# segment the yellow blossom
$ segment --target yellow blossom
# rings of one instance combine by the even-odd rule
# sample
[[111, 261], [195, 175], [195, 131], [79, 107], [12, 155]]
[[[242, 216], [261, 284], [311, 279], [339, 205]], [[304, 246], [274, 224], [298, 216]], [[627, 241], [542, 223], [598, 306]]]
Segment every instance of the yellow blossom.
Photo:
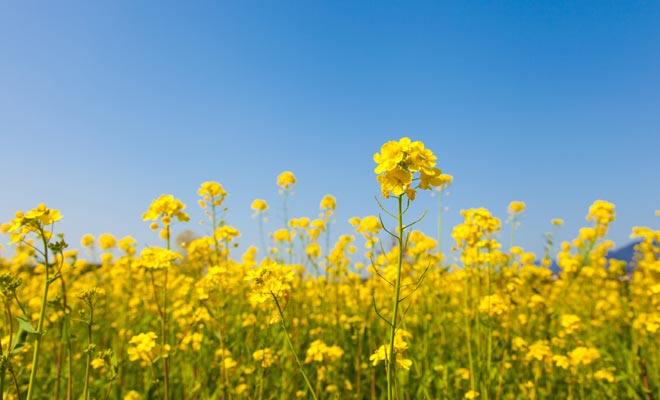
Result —
[[110, 249], [116, 246], [117, 242], [114, 236], [110, 234], [106, 233], [99, 235], [99, 245], [100, 249], [105, 250]]
[[284, 190], [290, 190], [296, 182], [296, 179], [294, 175], [291, 171], [283, 171], [277, 178], [277, 184]]
[[325, 195], [322, 199], [320, 203], [320, 209], [323, 210], [335, 210], [336, 208], [336, 198], [330, 195]]
[[526, 205], [524, 202], [520, 201], [511, 201], [508, 207], [508, 213], [511, 214], [518, 214], [522, 212], [526, 209]]
[[95, 239], [94, 238], [91, 234], [85, 234], [81, 239], [81, 246], [86, 247], [88, 247], [94, 244]]

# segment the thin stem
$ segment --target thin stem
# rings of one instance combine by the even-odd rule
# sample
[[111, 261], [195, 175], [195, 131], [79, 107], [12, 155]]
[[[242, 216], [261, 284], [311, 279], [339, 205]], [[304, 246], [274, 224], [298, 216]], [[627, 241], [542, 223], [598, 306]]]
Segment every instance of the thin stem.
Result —
[[398, 311], [400, 300], [401, 278], [401, 272], [402, 268], [404, 247], [403, 204], [403, 194], [398, 197], [398, 211], [397, 215], [398, 225], [398, 234], [396, 237], [399, 249], [397, 261], [397, 271], [395, 283], [395, 293], [393, 301], [393, 312], [390, 327], [389, 350], [386, 354], [387, 358], [387, 374], [388, 400], [393, 400], [394, 396], [396, 361], [396, 357], [394, 353], [395, 338], [397, 326]]
[[[163, 292], [163, 311], [161, 320], [162, 322], [161, 327], [162, 345], [164, 349], [167, 349], [167, 301], [168, 293], [167, 289], [168, 279], [168, 271], [166, 268], [164, 272], [165, 274]], [[164, 369], [165, 399], [168, 400], [170, 399], [169, 387], [170, 383], [169, 374], [169, 354], [166, 354], [163, 358]], [[169, 247], [169, 239], [168, 241], [168, 249]]]
[[283, 311], [279, 302], [276, 295], [271, 292], [271, 294], [276, 305], [278, 312], [280, 316], [281, 324], [285, 334], [287, 342], [293, 354], [299, 370], [302, 375], [312, 396], [314, 400], [318, 400], [315, 391], [303, 369], [302, 365], [298, 357], [292, 342], [288, 331], [286, 325], [284, 318]]
[[35, 345], [29, 382], [26, 400], [31, 400], [34, 394], [37, 369], [43, 334], [44, 334], [43, 330], [47, 305], [48, 291], [50, 283], [49, 274], [48, 241], [46, 238], [42, 227], [39, 227], [39, 236], [41, 237], [44, 249], [45, 282], [43, 290], [41, 307], [36, 331]]
[[93, 342], [92, 341], [93, 314], [94, 309], [92, 305], [90, 303], [89, 307], [90, 311], [90, 318], [87, 324], [88, 344], [86, 358], [86, 362], [85, 377], [83, 393], [83, 399], [87, 400], [89, 392], [89, 381], [91, 365], [92, 349]]

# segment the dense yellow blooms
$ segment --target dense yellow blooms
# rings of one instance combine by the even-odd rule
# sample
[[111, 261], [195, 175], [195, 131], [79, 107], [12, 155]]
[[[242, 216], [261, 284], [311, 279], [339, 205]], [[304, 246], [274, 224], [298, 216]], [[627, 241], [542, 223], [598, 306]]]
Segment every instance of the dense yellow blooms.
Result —
[[153, 332], [149, 332], [145, 333], [141, 333], [131, 338], [130, 343], [132, 346], [127, 349], [127, 353], [130, 361], [136, 361], [140, 360], [152, 363], [155, 356], [154, 351], [156, 344], [157, 335]]
[[308, 349], [306, 354], [305, 363], [317, 362], [320, 363], [326, 362], [331, 363], [337, 360], [343, 356], [344, 352], [340, 347], [335, 345], [329, 346], [321, 340], [316, 340], [311, 343]]
[[[639, 242], [631, 264], [609, 258], [615, 245], [605, 235], [615, 216], [613, 204], [598, 200], [588, 209], [588, 224], [546, 257], [550, 263], [540, 264], [534, 254], [519, 246], [501, 249], [501, 220], [484, 208], [461, 211], [464, 221], [452, 230], [456, 254], [440, 254], [436, 239], [416, 230], [407, 230], [402, 251], [386, 234], [378, 216], [354, 217], [348, 220], [356, 235], [336, 233], [332, 219], [338, 203], [329, 194], [320, 202], [320, 216], [291, 218], [274, 227], [258, 252], [254, 245], [237, 254], [238, 229], [222, 222], [187, 243], [182, 253], [158, 247], [143, 248], [131, 237], [85, 236], [79, 241], [85, 252], [53, 242], [52, 224], [62, 219], [60, 213], [41, 205], [31, 212], [19, 213], [1, 229], [14, 240], [14, 255], [0, 257], [0, 301], [5, 317], [0, 327], [0, 360], [6, 373], [3, 398], [17, 398], [11, 373], [15, 374], [22, 394], [29, 375], [36, 334], [24, 332], [35, 328], [42, 306], [46, 311], [38, 383], [46, 385], [58, 376], [63, 390], [67, 379], [67, 362], [72, 361], [73, 380], [72, 397], [82, 397], [83, 371], [90, 368], [90, 398], [103, 398], [109, 387], [110, 398], [164, 398], [164, 362], [170, 359], [171, 399], [187, 394], [201, 398], [267, 398], [274, 389], [280, 398], [311, 398], [286, 346], [290, 342], [318, 398], [383, 398], [387, 360], [396, 361], [398, 397], [461, 398], [636, 398], [642, 393], [660, 394], [660, 230], [637, 226], [630, 235]], [[446, 174], [435, 175], [435, 157], [421, 145], [403, 139], [383, 146], [377, 160], [384, 182], [399, 173], [407, 183], [392, 183], [387, 195], [406, 194], [412, 198], [424, 180], [449, 183]], [[144, 216], [158, 227], [188, 220], [183, 204], [169, 195], [156, 199]], [[389, 354], [389, 338], [382, 333], [391, 321], [392, 290], [399, 256], [401, 260], [401, 317], [395, 327], [393, 354]], [[220, 205], [227, 194], [219, 183], [205, 182], [199, 191], [208, 210]], [[264, 200], [254, 200], [253, 209], [261, 213], [269, 209]], [[524, 203], [509, 208], [511, 216], [524, 212]], [[46, 301], [42, 301], [44, 276], [50, 279]], [[47, 264], [40, 238], [49, 241]], [[295, 182], [292, 174], [281, 187], [290, 189]], [[268, 253], [268, 245], [281, 251]], [[564, 222], [551, 220], [555, 228]], [[560, 269], [549, 268], [555, 260]], [[283, 332], [276, 322], [289, 328]]]
[[176, 261], [182, 258], [182, 257], [179, 253], [166, 249], [155, 247], [143, 249], [140, 255], [140, 266], [148, 270], [153, 270], [168, 269], [172, 267]]
[[252, 290], [249, 296], [250, 303], [254, 305], [262, 303], [273, 298], [286, 297], [291, 289], [291, 283], [294, 279], [295, 273], [292, 268], [278, 263], [272, 260], [266, 259], [261, 262], [260, 267], [248, 270], [245, 280], [251, 282], [252, 286]]
[[255, 361], [259, 362], [259, 365], [263, 368], [268, 368], [276, 361], [276, 357], [274, 352], [269, 348], [260, 349], [255, 351], [252, 356]]

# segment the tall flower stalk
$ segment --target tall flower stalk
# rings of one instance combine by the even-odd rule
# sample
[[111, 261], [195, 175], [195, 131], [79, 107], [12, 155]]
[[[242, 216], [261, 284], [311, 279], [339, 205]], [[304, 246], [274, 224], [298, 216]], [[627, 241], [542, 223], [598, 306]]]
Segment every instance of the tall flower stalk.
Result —
[[[381, 152], [374, 155], [374, 160], [378, 165], [374, 171], [381, 186], [382, 198], [388, 198], [393, 195], [397, 200], [397, 209], [396, 214], [389, 213], [379, 204], [384, 211], [397, 220], [397, 227], [396, 232], [386, 231], [395, 238], [398, 249], [393, 282], [376, 270], [377, 274], [386, 282], [393, 287], [393, 294], [391, 315], [389, 319], [385, 317], [377, 310], [378, 315], [389, 325], [389, 331], [387, 345], [381, 346], [371, 358], [375, 366], [380, 360], [385, 360], [387, 379], [387, 392], [388, 400], [396, 398], [397, 377], [396, 373], [397, 365], [409, 370], [412, 363], [401, 354], [408, 346], [403, 337], [411, 335], [400, 329], [401, 321], [399, 314], [399, 305], [412, 293], [402, 296], [401, 291], [401, 278], [408, 235], [405, 231], [424, 217], [404, 226], [403, 217], [411, 202], [415, 200], [417, 188], [427, 190], [441, 185], [446, 182], [440, 169], [435, 167], [436, 163], [436, 157], [430, 149], [426, 149], [423, 143], [419, 141], [412, 142], [409, 138], [405, 137], [397, 141], [390, 141], [381, 146]], [[416, 291], [424, 276], [424, 271], [414, 286]], [[404, 208], [404, 197], [407, 203]]]
[[[171, 195], [162, 195], [151, 204], [147, 212], [143, 213], [143, 221], [160, 220], [163, 226], [160, 232], [160, 236], [166, 243], [166, 249], [150, 248], [143, 250], [141, 257], [141, 265], [150, 272], [156, 304], [159, 312], [161, 324], [161, 345], [163, 350], [164, 396], [166, 400], [170, 400], [170, 386], [169, 365], [170, 359], [167, 353], [169, 348], [168, 339], [167, 313], [168, 295], [168, 270], [178, 258], [182, 258], [179, 253], [171, 251], [171, 225], [174, 219], [185, 222], [189, 221], [189, 216], [184, 212], [185, 204]], [[162, 306], [159, 300], [153, 271], [163, 269]], [[153, 222], [150, 227], [154, 230], [160, 229], [159, 223]]]
[[[50, 257], [51, 253], [61, 253], [67, 245], [60, 236], [60, 241], [52, 242], [54, 223], [62, 218], [59, 210], [49, 209], [43, 204], [39, 204], [36, 208], [26, 213], [18, 211], [11, 223], [3, 225], [2, 231], [10, 234], [11, 243], [25, 243], [43, 257], [44, 273], [44, 282], [39, 315], [36, 329], [32, 328], [29, 322], [25, 321], [24, 327], [28, 328], [35, 336], [35, 342], [31, 370], [26, 399], [31, 400], [35, 392], [38, 364], [44, 332], [44, 325], [48, 300], [49, 286], [59, 275], [59, 271], [50, 271], [55, 266], [51, 264]], [[33, 232], [42, 243], [42, 249], [36, 247], [26, 240], [26, 236]], [[63, 257], [59, 258], [63, 261]]]

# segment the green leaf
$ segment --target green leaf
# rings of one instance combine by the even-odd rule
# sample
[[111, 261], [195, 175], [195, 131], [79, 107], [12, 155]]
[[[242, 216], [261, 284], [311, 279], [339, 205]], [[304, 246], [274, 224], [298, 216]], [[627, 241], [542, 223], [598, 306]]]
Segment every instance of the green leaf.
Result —
[[20, 351], [24, 346], [27, 339], [29, 333], [37, 333], [37, 331], [31, 324], [28, 320], [22, 317], [16, 317], [19, 323], [19, 326], [17, 334], [14, 339], [11, 346], [11, 353], [16, 353]]
[[28, 320], [22, 317], [16, 317], [19, 323], [19, 331], [22, 330], [26, 331], [28, 333], [38, 333], [38, 332], [31, 324]]
[[24, 346], [27, 339], [28, 334], [29, 333], [19, 328], [17, 334], [13, 339], [10, 352], [13, 354], [18, 353]]

